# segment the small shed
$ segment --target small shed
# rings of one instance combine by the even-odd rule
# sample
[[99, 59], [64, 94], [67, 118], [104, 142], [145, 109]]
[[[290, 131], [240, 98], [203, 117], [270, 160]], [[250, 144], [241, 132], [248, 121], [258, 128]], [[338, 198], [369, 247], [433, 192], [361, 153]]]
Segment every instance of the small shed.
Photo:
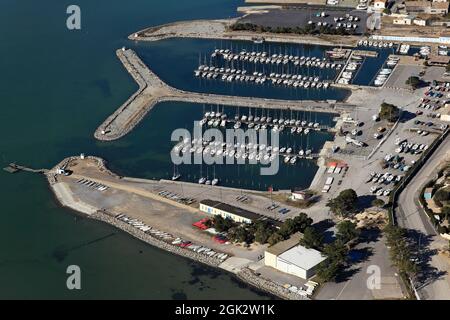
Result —
[[424, 191], [424, 198], [425, 200], [429, 200], [432, 199], [433, 188], [429, 187], [431, 188], [426, 188]]

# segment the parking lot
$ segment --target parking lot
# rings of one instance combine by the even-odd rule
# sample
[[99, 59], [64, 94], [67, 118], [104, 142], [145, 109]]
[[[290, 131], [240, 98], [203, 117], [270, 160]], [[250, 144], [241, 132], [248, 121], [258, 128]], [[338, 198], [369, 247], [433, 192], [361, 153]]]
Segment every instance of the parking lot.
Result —
[[[303, 28], [307, 26], [309, 21], [313, 22], [317, 28], [325, 22], [328, 27], [335, 28], [339, 25], [346, 24], [345, 29], [346, 29], [348, 23], [352, 25], [348, 30], [353, 30], [357, 34], [363, 34], [366, 30], [367, 13], [363, 11], [351, 10], [339, 8], [335, 8], [316, 6], [306, 6], [301, 7], [290, 7], [287, 9], [280, 9], [270, 10], [265, 13], [250, 14], [239, 20], [239, 23], [249, 23], [267, 27], [278, 28], [276, 27], [294, 28], [298, 27]], [[319, 16], [323, 11], [326, 16]], [[356, 24], [356, 28], [354, 30], [352, 24]]]

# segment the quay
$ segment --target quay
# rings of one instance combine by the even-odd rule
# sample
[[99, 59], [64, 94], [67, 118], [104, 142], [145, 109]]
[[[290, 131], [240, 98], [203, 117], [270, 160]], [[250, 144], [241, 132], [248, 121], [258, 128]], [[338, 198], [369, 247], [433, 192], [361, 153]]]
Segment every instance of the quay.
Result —
[[128, 71], [139, 85], [139, 89], [123, 104], [98, 127], [94, 134], [95, 138], [99, 140], [110, 141], [118, 139], [124, 136], [132, 130], [157, 103], [168, 101], [174, 101], [204, 104], [213, 104], [235, 106], [265, 108], [287, 110], [309, 111], [329, 113], [338, 113], [351, 110], [353, 106], [346, 103], [331, 101], [282, 100], [261, 98], [232, 96], [188, 92], [171, 87], [158, 78], [142, 61], [133, 50], [123, 48], [116, 51], [120, 60]]
[[[166, 39], [175, 38], [215, 39], [216, 40], [235, 40], [252, 41], [257, 37], [261, 37], [260, 33], [248, 31], [232, 31], [229, 27], [240, 19], [238, 18], [232, 18], [230, 19], [200, 20], [182, 21], [151, 27], [141, 30], [129, 35], [129, 39], [135, 41], [158, 41]], [[281, 42], [295, 44], [303, 44], [329, 46], [348, 47], [355, 47], [360, 38], [359, 36], [342, 36], [338, 37], [331, 35], [319, 35], [321, 36], [305, 35], [299, 36], [295, 34], [264, 33], [264, 42]]]
[[355, 55], [359, 56], [375, 58], [378, 57], [379, 53], [377, 51], [363, 50], [353, 50], [353, 55]]
[[[188, 204], [164, 197], [160, 192], [178, 183], [129, 178], [118, 176], [108, 169], [103, 159], [91, 156], [66, 158], [48, 172], [47, 176], [50, 187], [61, 205], [83, 213], [86, 217], [107, 223], [150, 245], [197, 262], [227, 271], [232, 273], [247, 283], [284, 299], [300, 300], [306, 298], [287, 289], [283, 283], [301, 286], [305, 281], [294, 276], [283, 276], [283, 282], [280, 282], [277, 270], [261, 276], [255, 273], [255, 268], [260, 267], [258, 257], [266, 250], [266, 245], [255, 244], [250, 249], [235, 245], [225, 245], [213, 240], [211, 234], [192, 228], [192, 223], [210, 216], [198, 209], [198, 203], [205, 199], [211, 199], [231, 202], [242, 194], [242, 190], [221, 188], [220, 195], [215, 188], [194, 184], [183, 184], [182, 192], [185, 196], [194, 198], [194, 204]], [[248, 193], [249, 202], [239, 204], [243, 209], [250, 210], [271, 206], [272, 201], [261, 192]], [[101, 190], [82, 183], [86, 180], [109, 186]], [[66, 165], [73, 172], [69, 175], [58, 174], [60, 168]], [[191, 250], [195, 247], [208, 249], [211, 253]], [[191, 247], [182, 247], [180, 241], [192, 243]], [[268, 218], [273, 218], [273, 214], [266, 211], [261, 213]], [[299, 210], [293, 207], [285, 206], [291, 208], [292, 214]], [[111, 202], [112, 197], [119, 200]]]

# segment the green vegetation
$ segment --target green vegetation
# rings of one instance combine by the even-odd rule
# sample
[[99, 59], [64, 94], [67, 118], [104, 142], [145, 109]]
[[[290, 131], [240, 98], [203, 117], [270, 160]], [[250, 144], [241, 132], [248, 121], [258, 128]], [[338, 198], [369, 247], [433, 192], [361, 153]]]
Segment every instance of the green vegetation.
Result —
[[421, 82], [420, 78], [416, 76], [411, 76], [406, 80], [406, 84], [411, 86], [415, 89], [416, 89], [420, 86]]
[[277, 232], [285, 239], [289, 238], [289, 236], [297, 232], [304, 232], [304, 230], [312, 224], [313, 220], [307, 216], [308, 215], [304, 213], [300, 213], [300, 214], [292, 219], [288, 219], [282, 224], [280, 228]]
[[227, 235], [230, 240], [236, 242], [244, 242], [248, 244], [252, 243], [254, 241], [254, 237], [252, 233], [250, 232], [249, 225], [243, 224], [241, 224], [241, 225], [233, 227], [229, 229]]
[[307, 248], [312, 248], [318, 250], [322, 248], [324, 238], [323, 235], [318, 232], [314, 227], [310, 226], [306, 228], [305, 228], [302, 239], [301, 239], [299, 243], [303, 246]]
[[450, 206], [447, 205], [442, 208], [441, 213], [444, 218], [444, 219], [449, 220], [450, 218]]
[[318, 265], [316, 273], [320, 280], [325, 282], [329, 281], [334, 280], [339, 272], [345, 265], [347, 261], [348, 249], [346, 245], [341, 240], [337, 240], [332, 243], [324, 245], [323, 253], [327, 256], [327, 260], [324, 261]]
[[342, 191], [341, 191], [339, 195], [335, 198], [328, 201], [327, 205], [333, 213], [343, 217], [347, 217], [356, 212], [357, 210], [357, 206], [358, 198], [356, 192], [352, 189], [347, 189]]
[[252, 227], [254, 231], [254, 235], [255, 241], [262, 244], [267, 243], [270, 237], [275, 231], [275, 227], [270, 224], [269, 222], [265, 221], [256, 221], [252, 226]]
[[261, 244], [270, 243], [268, 244], [273, 245], [280, 241], [286, 240], [293, 234], [299, 232], [304, 232], [304, 230], [312, 224], [313, 220], [304, 213], [301, 213], [292, 219], [288, 219], [282, 224], [278, 230], [268, 221], [259, 221], [249, 224], [237, 224], [228, 219], [224, 219], [219, 216], [214, 216], [214, 226], [217, 231], [221, 232], [225, 231], [230, 240], [236, 242], [245, 242], [249, 244], [255, 241]]
[[344, 221], [343, 221], [337, 225], [337, 232], [336, 236], [338, 240], [340, 240], [344, 243], [349, 243], [349, 242], [358, 238], [360, 234], [360, 230], [356, 228], [356, 224], [350, 221], [346, 220]]
[[391, 260], [398, 269], [402, 276], [414, 277], [418, 273], [419, 269], [416, 263], [413, 262], [411, 248], [407, 238], [406, 230], [397, 226], [389, 225], [384, 228], [384, 232], [386, 236], [386, 243], [389, 248], [390, 246], [390, 252]]
[[317, 272], [317, 276], [323, 281], [330, 281], [335, 279], [338, 274], [345, 266], [347, 262], [347, 258], [350, 248], [360, 234], [360, 230], [356, 228], [356, 224], [346, 220], [339, 223], [337, 226], [336, 240], [329, 244], [325, 244], [323, 247], [323, 254], [327, 256], [327, 260], [318, 265]]
[[383, 11], [384, 14], [389, 15], [391, 14], [391, 10], [389, 8], [385, 8]]
[[400, 113], [399, 109], [395, 105], [387, 103], [382, 103], [381, 106], [379, 114], [380, 119], [389, 121], [390, 122], [395, 122], [398, 120]]
[[249, 31], [261, 33], [280, 33], [303, 34], [322, 34], [345, 35], [353, 35], [354, 31], [352, 30], [348, 31], [342, 28], [336, 29], [329, 26], [321, 26], [317, 29], [314, 24], [309, 24], [302, 27], [277, 27], [263, 26], [255, 24], [249, 23], [239, 23], [239, 22], [230, 26], [230, 30], [235, 31]]
[[228, 218], [226, 219], [219, 215], [214, 215], [213, 220], [213, 224], [215, 229], [219, 232], [227, 232], [228, 230], [236, 225], [234, 221]]
[[450, 199], [450, 190], [449, 190], [445, 188], [440, 188], [435, 194], [433, 198], [433, 199], [438, 201], [441, 202], [449, 201]]
[[288, 239], [292, 235], [298, 232], [304, 233], [306, 228], [310, 227], [313, 221], [312, 219], [308, 217], [306, 213], [301, 213], [294, 218], [285, 220], [278, 230], [274, 232], [268, 237], [267, 241], [270, 245], [274, 245], [278, 242]]
[[273, 233], [268, 239], [268, 242], [271, 246], [279, 242], [284, 240], [282, 236], [278, 233], [277, 232]]
[[376, 207], [380, 207], [380, 208], [384, 206], [385, 204], [385, 202], [381, 199], [377, 198], [375, 199], [371, 202], [372, 206]]

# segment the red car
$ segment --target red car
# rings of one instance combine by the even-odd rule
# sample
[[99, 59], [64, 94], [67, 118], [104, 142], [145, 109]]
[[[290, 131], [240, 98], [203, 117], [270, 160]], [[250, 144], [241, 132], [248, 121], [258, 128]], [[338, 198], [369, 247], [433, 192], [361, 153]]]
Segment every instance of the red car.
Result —
[[185, 248], [190, 246], [191, 245], [193, 244], [189, 241], [184, 241], [186, 242], [182, 242], [178, 245], [181, 247]]
[[221, 235], [217, 235], [213, 237], [214, 241], [215, 241], [222, 244], [226, 243], [228, 240], [225, 236]]

